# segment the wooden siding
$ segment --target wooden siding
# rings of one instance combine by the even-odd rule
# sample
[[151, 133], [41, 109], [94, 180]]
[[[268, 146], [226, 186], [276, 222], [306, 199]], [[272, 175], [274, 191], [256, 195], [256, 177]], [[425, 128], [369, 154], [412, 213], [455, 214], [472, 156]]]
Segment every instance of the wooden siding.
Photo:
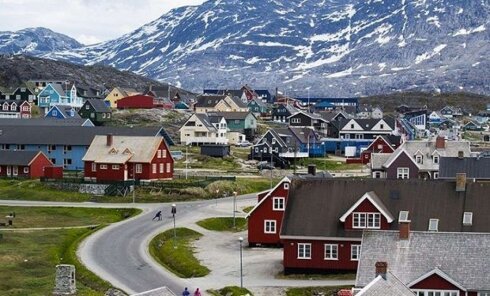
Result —
[[365, 229], [354, 229], [352, 226], [353, 218], [353, 214], [354, 212], [369, 213], [380, 213], [380, 224], [381, 230], [386, 230], [390, 228], [390, 225], [385, 217], [378, 210], [368, 199], [366, 199], [347, 217], [344, 224], [344, 228], [345, 230], [356, 231], [361, 231]]
[[409, 178], [412, 179], [418, 178], [419, 170], [418, 168], [409, 157], [406, 153], [401, 153], [386, 170], [386, 175], [388, 179], [397, 179], [397, 168], [406, 167], [410, 168], [409, 169]]

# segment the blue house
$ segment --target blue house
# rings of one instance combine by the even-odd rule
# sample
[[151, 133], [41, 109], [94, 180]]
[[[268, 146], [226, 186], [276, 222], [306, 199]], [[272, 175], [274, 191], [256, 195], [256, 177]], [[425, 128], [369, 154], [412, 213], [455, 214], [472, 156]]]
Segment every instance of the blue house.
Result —
[[42, 151], [55, 165], [62, 166], [67, 170], [74, 170], [78, 171], [83, 170], [84, 164], [82, 160], [95, 135], [108, 135], [108, 134], [124, 136], [161, 136], [166, 139], [167, 134], [162, 127], [136, 128], [106, 127], [62, 126], [6, 126], [0, 126], [3, 135], [0, 138], [0, 150], [14, 150], [37, 151]]
[[62, 105], [53, 105], [47, 112], [45, 116], [47, 118], [63, 119], [72, 118], [81, 118], [79, 114], [77, 112], [74, 107], [70, 106]]
[[38, 106], [46, 112], [54, 105], [66, 105], [71, 106], [75, 108], [80, 108], [83, 104], [83, 98], [77, 96], [77, 90], [74, 84], [63, 84], [65, 85], [57, 84], [53, 84], [49, 83], [44, 89], [42, 89], [38, 95]]

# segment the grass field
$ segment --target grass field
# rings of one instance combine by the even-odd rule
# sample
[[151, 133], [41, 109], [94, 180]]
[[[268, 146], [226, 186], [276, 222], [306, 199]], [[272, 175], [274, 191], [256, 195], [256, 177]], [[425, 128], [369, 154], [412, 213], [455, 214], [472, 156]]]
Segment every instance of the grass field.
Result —
[[[0, 231], [3, 237], [0, 241], [0, 294], [5, 295], [20, 295], [24, 296], [50, 295], [54, 287], [55, 265], [60, 264], [75, 264], [76, 270], [78, 296], [88, 296], [103, 295], [106, 290], [110, 288], [110, 284], [102, 280], [86, 269], [78, 260], [76, 256], [76, 249], [81, 240], [101, 228], [80, 228], [76, 229], [43, 230], [15, 232], [7, 231]], [[0, 211], [8, 213], [15, 211], [16, 215], [14, 227], [72, 226], [88, 224], [105, 224], [123, 220], [125, 216], [130, 216], [140, 212], [137, 210], [99, 209], [47, 208], [36, 207], [32, 208], [0, 207]], [[31, 219], [24, 219], [28, 214]], [[73, 215], [66, 212], [73, 211]]]
[[176, 234], [177, 238], [175, 241], [173, 229], [168, 230], [156, 236], [150, 243], [150, 253], [159, 263], [178, 276], [183, 278], [200, 277], [206, 276], [210, 272], [208, 268], [201, 265], [199, 261], [195, 258], [193, 248], [191, 245], [193, 241], [197, 240], [203, 235], [188, 228], [176, 228]]
[[235, 286], [230, 286], [217, 290], [208, 290], [207, 292], [215, 296], [239, 296], [248, 295], [253, 296], [253, 295], [248, 289]]
[[14, 180], [0, 179], [0, 199], [9, 200], [32, 200], [55, 201], [66, 201], [81, 202], [90, 200], [90, 194], [83, 194], [72, 191], [65, 191], [47, 187], [37, 180]]
[[247, 219], [239, 217], [235, 218], [235, 227], [233, 227], [233, 217], [220, 217], [216, 218], [210, 218], [195, 222], [200, 226], [208, 230], [216, 231], [220, 231], [239, 232], [247, 229]]
[[346, 164], [345, 162], [341, 161], [332, 160], [328, 158], [307, 158], [299, 161], [297, 164], [306, 167], [310, 164], [315, 164], [317, 169], [317, 170], [336, 171], [353, 170], [357, 170], [363, 168], [363, 164]]
[[[332, 296], [337, 295], [337, 292], [342, 289], [349, 289], [352, 287], [333, 286], [335, 287], [315, 287], [293, 288], [289, 288], [286, 293], [287, 296], [306, 296], [319, 295]], [[319, 294], [322, 293], [324, 294]]]

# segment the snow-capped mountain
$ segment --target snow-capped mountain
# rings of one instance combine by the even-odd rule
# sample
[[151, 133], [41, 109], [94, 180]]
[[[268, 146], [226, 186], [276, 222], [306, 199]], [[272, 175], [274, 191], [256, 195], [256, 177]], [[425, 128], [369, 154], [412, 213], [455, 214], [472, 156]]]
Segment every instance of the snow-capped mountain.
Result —
[[245, 82], [256, 87], [279, 87], [288, 92], [310, 90], [311, 95], [339, 96], [370, 95], [401, 90], [463, 91], [490, 94], [490, 63], [488, 58], [490, 51], [490, 0], [247, 0], [210, 0], [201, 5], [178, 8], [131, 33], [114, 40], [91, 46], [49, 54], [46, 57], [86, 64], [103, 63], [161, 80], [168, 81], [195, 90], [219, 87], [236, 87]]
[[37, 55], [55, 51], [70, 50], [84, 46], [74, 39], [67, 36], [42, 27], [38, 27], [36, 28], [29, 28], [13, 32], [6, 31], [0, 32], [0, 53], [9, 54], [28, 54]]

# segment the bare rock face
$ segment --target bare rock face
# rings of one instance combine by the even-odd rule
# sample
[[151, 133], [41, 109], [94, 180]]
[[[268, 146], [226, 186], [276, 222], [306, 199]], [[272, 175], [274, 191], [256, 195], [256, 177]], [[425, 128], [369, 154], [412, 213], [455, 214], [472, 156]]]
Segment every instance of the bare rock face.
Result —
[[53, 296], [76, 295], [76, 288], [75, 269], [75, 265], [61, 264], [56, 266], [56, 270], [55, 287], [53, 292]]

